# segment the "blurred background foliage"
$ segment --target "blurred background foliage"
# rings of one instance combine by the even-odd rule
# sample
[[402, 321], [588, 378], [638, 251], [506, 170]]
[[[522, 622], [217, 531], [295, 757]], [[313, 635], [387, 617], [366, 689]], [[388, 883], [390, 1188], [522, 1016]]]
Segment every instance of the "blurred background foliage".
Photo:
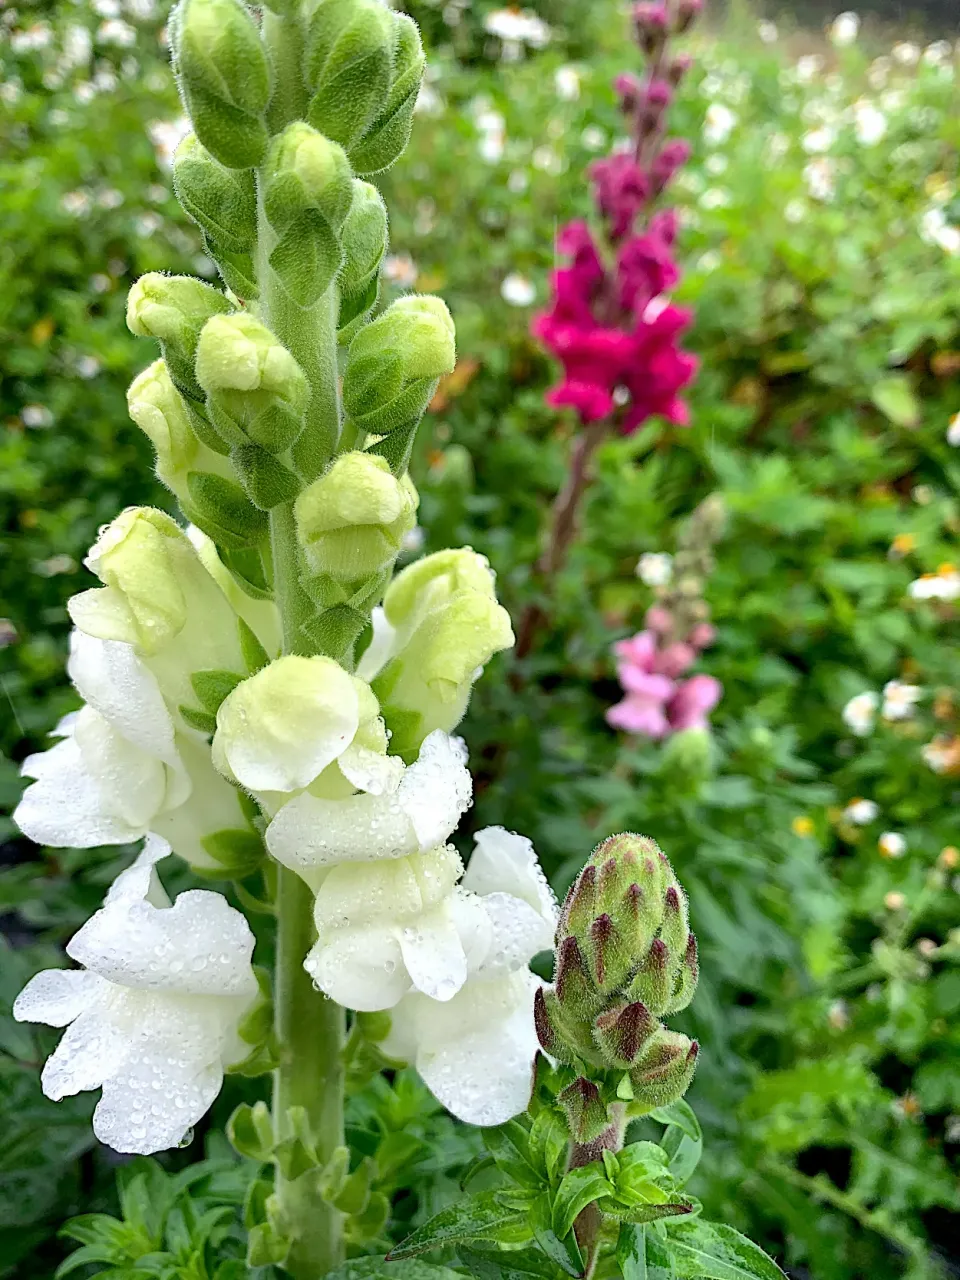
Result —
[[[820, 6], [759, 20], [737, 8], [700, 37], [672, 124], [696, 149], [675, 196], [683, 211], [684, 302], [697, 309], [692, 344], [702, 360], [689, 431], [651, 427], [602, 447], [579, 542], [554, 591], [549, 624], [528, 659], [500, 658], [479, 684], [464, 728], [477, 778], [476, 826], [499, 822], [530, 835], [561, 892], [596, 842], [618, 828], [653, 834], [689, 889], [705, 974], [686, 1028], [705, 1044], [692, 1099], [708, 1134], [696, 1188], [708, 1211], [758, 1238], [795, 1277], [832, 1280], [960, 1275], [960, 853], [960, 684], [955, 603], [913, 599], [910, 581], [960, 557], [960, 455], [946, 433], [960, 409], [960, 76], [954, 3], [917, 5], [917, 22], [876, 0], [877, 21], [842, 48], [823, 39]], [[88, 584], [81, 561], [99, 526], [126, 504], [167, 501], [149, 475], [150, 447], [125, 416], [124, 389], [145, 359], [123, 322], [127, 288], [145, 270], [213, 272], [169, 191], [169, 159], [182, 130], [155, 0], [64, 1], [0, 7], [0, 747], [0, 910], [6, 938], [0, 968], [0, 1275], [50, 1276], [71, 1246], [55, 1238], [65, 1217], [94, 1210], [123, 1214], [114, 1266], [153, 1251], [168, 1270], [115, 1272], [203, 1278], [235, 1256], [246, 1176], [217, 1131], [238, 1100], [256, 1097], [264, 1082], [231, 1083], [190, 1152], [126, 1167], [118, 1210], [111, 1158], [92, 1146], [88, 1096], [54, 1105], [40, 1096], [36, 1068], [49, 1037], [10, 1020], [12, 995], [94, 909], [125, 854], [34, 850], [9, 823], [22, 760], [75, 702], [63, 675], [68, 596]], [[492, 33], [494, 1], [413, 2], [433, 51], [410, 150], [382, 182], [393, 220], [384, 298], [412, 288], [443, 293], [458, 323], [459, 367], [441, 386], [417, 446], [424, 550], [468, 543], [489, 556], [515, 620], [538, 589], [531, 577], [550, 501], [562, 482], [574, 424], [542, 404], [553, 370], [527, 334], [531, 313], [546, 301], [556, 226], [587, 209], [584, 167], [619, 134], [610, 82], [624, 60], [623, 18], [613, 0], [546, 0], [505, 39]], [[721, 494], [729, 516], [707, 592], [719, 636], [699, 665], [725, 685], [708, 752], [688, 737], [653, 745], [613, 733], [603, 713], [619, 697], [610, 644], [638, 629], [653, 595], [634, 572], [641, 553], [673, 551], [679, 525], [709, 493]], [[454, 1173], [474, 1152], [476, 1137], [443, 1116], [409, 1076], [361, 1090], [350, 1105], [356, 1143], [411, 1134], [402, 1177], [387, 1186], [400, 1221], [422, 1220], [455, 1193]], [[848, 699], [894, 679], [923, 690], [912, 714], [857, 737], [841, 715]], [[202, 1212], [213, 1185], [238, 1209], [192, 1260], [176, 1259], [182, 1215]], [[180, 1185], [174, 1173], [205, 1144], [209, 1159], [196, 1184]], [[873, 801], [876, 817], [858, 822], [855, 799]], [[938, 737], [938, 772], [922, 748]]]

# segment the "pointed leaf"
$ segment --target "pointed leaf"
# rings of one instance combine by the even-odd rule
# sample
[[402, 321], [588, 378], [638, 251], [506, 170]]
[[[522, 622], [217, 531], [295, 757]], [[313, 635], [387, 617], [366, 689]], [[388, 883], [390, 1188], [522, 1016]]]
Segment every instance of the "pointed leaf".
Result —
[[605, 1177], [599, 1161], [574, 1169], [565, 1175], [554, 1197], [552, 1216], [552, 1228], [561, 1239], [569, 1234], [577, 1217], [586, 1206], [602, 1197], [615, 1197], [616, 1190], [612, 1183]]
[[463, 1241], [481, 1239], [498, 1240], [501, 1229], [518, 1224], [525, 1215], [519, 1209], [503, 1207], [495, 1192], [485, 1192], [456, 1202], [417, 1229], [390, 1252], [389, 1261], [413, 1257], [428, 1250]]
[[698, 1280], [785, 1280], [784, 1274], [777, 1264], [758, 1246], [731, 1227], [721, 1224], [712, 1224], [698, 1219], [671, 1232], [668, 1240], [674, 1268], [678, 1276]]

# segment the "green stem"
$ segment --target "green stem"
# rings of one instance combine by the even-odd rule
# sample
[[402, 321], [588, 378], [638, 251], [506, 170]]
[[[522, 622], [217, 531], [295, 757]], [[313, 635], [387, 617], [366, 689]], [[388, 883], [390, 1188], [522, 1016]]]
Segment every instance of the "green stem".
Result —
[[[275, 1073], [273, 1101], [274, 1124], [277, 1141], [292, 1135], [287, 1116], [291, 1107], [305, 1108], [322, 1167], [343, 1143], [343, 1068], [341, 1052], [345, 1029], [343, 1009], [317, 992], [303, 967], [303, 959], [315, 939], [311, 890], [293, 871], [280, 867], [278, 885], [278, 930], [275, 981], [276, 1029], [281, 1048], [281, 1064]], [[343, 1261], [343, 1215], [319, 1194], [316, 1169], [288, 1182], [277, 1169], [276, 1190], [281, 1220], [291, 1232], [292, 1244], [285, 1268], [297, 1280], [318, 1280]]]
[[[304, 1108], [321, 1167], [344, 1142], [343, 1044], [345, 1033], [344, 1010], [316, 991], [302, 964], [315, 939], [312, 892], [294, 872], [280, 866], [276, 901], [277, 933], [274, 985], [275, 1025], [281, 1060], [274, 1077], [273, 1106], [274, 1130], [278, 1141], [291, 1136], [290, 1107]], [[277, 238], [260, 208], [258, 216], [257, 270], [261, 290], [259, 308], [264, 321], [299, 362], [310, 383], [311, 395], [304, 432], [293, 453], [300, 477], [308, 481], [321, 472], [336, 446], [340, 424], [336, 330], [339, 302], [335, 285], [310, 309], [300, 309], [285, 292], [268, 261]], [[285, 1267], [294, 1280], [318, 1280], [344, 1261], [343, 1215], [320, 1194], [318, 1168], [288, 1180], [277, 1167], [275, 1188], [278, 1216], [292, 1243]], [[285, 653], [310, 654], [313, 650], [301, 627], [313, 610], [299, 579], [299, 555], [292, 503], [271, 510], [270, 526], [275, 598], [282, 620]], [[278, 15], [267, 9], [263, 19], [263, 36], [273, 64], [275, 89], [268, 116], [273, 133], [306, 114], [307, 96], [300, 69], [304, 33], [298, 16]]]

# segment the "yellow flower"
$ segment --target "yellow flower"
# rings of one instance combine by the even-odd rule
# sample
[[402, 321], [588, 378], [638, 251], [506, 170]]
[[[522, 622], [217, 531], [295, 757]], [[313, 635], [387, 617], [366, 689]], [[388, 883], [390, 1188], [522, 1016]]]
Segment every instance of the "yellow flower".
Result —
[[905, 556], [915, 549], [916, 545], [916, 536], [912, 533], [899, 533], [894, 538], [891, 545], [889, 553], [892, 558], [901, 558]]
[[814, 825], [811, 819], [806, 816], [797, 816], [792, 821], [791, 826], [794, 833], [801, 837], [808, 837], [812, 835], [814, 830]]
[[960, 850], [953, 846], [946, 846], [942, 850], [937, 861], [941, 867], [947, 870], [955, 870], [960, 864]]
[[891, 911], [900, 911], [906, 904], [906, 899], [903, 893], [895, 891], [891, 891], [886, 894], [884, 898], [884, 904], [887, 909]]

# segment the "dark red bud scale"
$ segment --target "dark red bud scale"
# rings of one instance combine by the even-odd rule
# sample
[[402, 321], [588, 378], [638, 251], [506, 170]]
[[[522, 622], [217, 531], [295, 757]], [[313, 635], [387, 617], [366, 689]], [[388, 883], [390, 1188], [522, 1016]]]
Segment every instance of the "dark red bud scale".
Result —
[[610, 944], [614, 934], [614, 927], [610, 916], [605, 913], [595, 919], [590, 927], [590, 936], [593, 947], [594, 974], [598, 985], [602, 986], [605, 982], [606, 972], [606, 949]]

